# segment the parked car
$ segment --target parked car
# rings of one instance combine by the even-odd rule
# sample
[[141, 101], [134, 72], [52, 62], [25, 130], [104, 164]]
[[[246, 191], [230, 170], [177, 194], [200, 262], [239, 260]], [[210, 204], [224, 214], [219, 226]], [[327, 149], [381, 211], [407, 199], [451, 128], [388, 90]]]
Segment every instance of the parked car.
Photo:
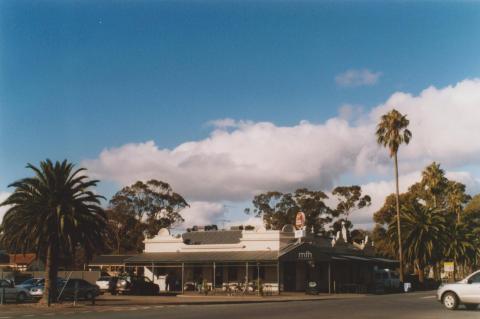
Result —
[[101, 294], [108, 292], [114, 295], [117, 293], [117, 285], [118, 277], [108, 276], [102, 276], [96, 281], [96, 285], [99, 286]]
[[122, 294], [147, 295], [155, 295], [159, 293], [159, 285], [152, 282], [149, 278], [142, 276], [123, 276], [118, 279], [117, 284], [117, 291]]
[[472, 310], [476, 309], [480, 303], [480, 270], [471, 274], [464, 279], [455, 283], [443, 284], [437, 289], [437, 300], [443, 304], [448, 310], [456, 310], [460, 304], [465, 305], [467, 309]]
[[44, 283], [44, 279], [42, 278], [31, 278], [24, 281], [17, 285], [16, 286], [16, 287], [23, 288], [29, 290], [34, 287], [38, 285], [40, 285]]
[[[41, 298], [42, 297], [45, 290], [45, 283], [44, 278], [37, 283], [37, 285], [30, 288], [29, 293], [32, 298], [37, 300]], [[65, 284], [65, 280], [61, 278], [57, 278], [57, 291], [61, 290]]]
[[96, 297], [100, 295], [100, 289], [98, 285], [92, 284], [85, 280], [81, 279], [69, 279], [66, 284], [62, 292], [62, 289], [60, 298], [64, 300], [67, 299], [74, 299], [81, 300], [79, 299], [91, 300]]
[[9, 281], [4, 279], [0, 279], [0, 294], [4, 295], [3, 294], [5, 291], [5, 301], [10, 302], [8, 301], [24, 302], [29, 299], [31, 298], [28, 289], [23, 288], [15, 286], [13, 281]]
[[395, 291], [399, 291], [401, 287], [400, 286], [400, 281], [398, 273], [389, 269], [379, 269], [375, 271], [374, 275], [375, 285], [375, 291], [380, 292], [388, 291], [386, 292]]

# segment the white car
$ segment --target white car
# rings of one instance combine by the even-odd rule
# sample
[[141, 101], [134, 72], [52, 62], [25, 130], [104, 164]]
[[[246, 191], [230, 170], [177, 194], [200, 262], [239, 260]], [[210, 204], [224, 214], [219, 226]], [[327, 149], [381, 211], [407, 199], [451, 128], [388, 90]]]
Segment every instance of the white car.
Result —
[[4, 279], [0, 279], [0, 300], [4, 295], [6, 303], [7, 302], [12, 301], [19, 302], [17, 303], [25, 302], [26, 300], [31, 298], [31, 297], [28, 290], [20, 287], [15, 287], [13, 282]]
[[443, 304], [446, 308], [450, 310], [454, 310], [461, 304], [465, 305], [467, 309], [472, 310], [476, 309], [480, 303], [480, 271], [476, 271], [462, 280], [458, 282], [449, 284], [444, 284], [439, 287], [437, 291], [437, 300]]

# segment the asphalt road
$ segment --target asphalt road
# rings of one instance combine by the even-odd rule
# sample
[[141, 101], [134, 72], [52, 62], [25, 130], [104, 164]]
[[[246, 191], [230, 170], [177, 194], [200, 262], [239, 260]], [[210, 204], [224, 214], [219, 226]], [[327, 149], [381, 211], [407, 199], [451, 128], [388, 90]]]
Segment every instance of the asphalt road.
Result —
[[69, 310], [52, 313], [47, 312], [34, 314], [22, 313], [2, 313], [0, 307], [0, 319], [36, 317], [34, 318], [45, 318], [49, 317], [70, 319], [91, 318], [119, 319], [124, 318], [136, 318], [140, 319], [155, 318], [169, 319], [208, 318], [236, 319], [241, 318], [252, 319], [256, 318], [295, 319], [320, 318], [324, 319], [333, 318], [342, 319], [346, 318], [391, 319], [403, 318], [416, 319], [452, 319], [457, 318], [461, 319], [480, 318], [480, 309], [473, 311], [462, 309], [455, 311], [449, 311], [436, 301], [431, 292], [392, 295], [368, 296], [358, 298], [329, 300], [238, 304], [202, 305], [182, 305], [172, 306], [164, 305], [116, 307], [98, 307], [87, 309], [78, 309], [74, 311]]

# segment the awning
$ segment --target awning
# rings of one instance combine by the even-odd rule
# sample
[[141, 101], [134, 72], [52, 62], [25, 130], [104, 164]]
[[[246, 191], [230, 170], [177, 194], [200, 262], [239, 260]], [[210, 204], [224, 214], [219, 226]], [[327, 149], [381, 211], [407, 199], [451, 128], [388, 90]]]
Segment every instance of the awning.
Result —
[[124, 263], [127, 259], [132, 257], [132, 255], [98, 255], [100, 256], [95, 256], [89, 264], [89, 266], [113, 266], [124, 265]]
[[174, 252], [152, 253], [145, 253], [137, 255], [125, 260], [125, 264], [152, 263], [168, 263], [177, 262], [188, 263], [211, 262], [251, 262], [274, 261], [278, 260], [278, 251], [227, 251], [225, 252]]
[[370, 258], [362, 257], [358, 256], [346, 255], [342, 255], [338, 257], [344, 258], [348, 260], [356, 261], [369, 262], [373, 260]]

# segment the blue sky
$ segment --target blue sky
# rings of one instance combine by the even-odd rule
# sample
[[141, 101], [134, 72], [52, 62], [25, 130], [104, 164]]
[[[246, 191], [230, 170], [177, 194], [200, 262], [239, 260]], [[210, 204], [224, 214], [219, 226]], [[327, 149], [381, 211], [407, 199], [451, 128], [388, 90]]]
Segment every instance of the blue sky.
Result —
[[[400, 91], [416, 95], [430, 86], [440, 88], [480, 76], [480, 3], [472, 2], [354, 1], [26, 1], [1, 1], [0, 6], [0, 150], [0, 192], [6, 192], [9, 183], [28, 174], [24, 167], [27, 162], [37, 163], [46, 158], [71, 160], [78, 163], [97, 158], [102, 150], [152, 140], [159, 149], [173, 149], [184, 142], [204, 140], [213, 134], [211, 121], [225, 118], [257, 122], [270, 122], [277, 126], [292, 127], [305, 120], [318, 125], [338, 116], [341, 105], [361, 106], [364, 113], [387, 101], [392, 94]], [[365, 70], [376, 77], [372, 82], [355, 85], [343, 85], [334, 79], [351, 70], [356, 74]], [[108, 177], [99, 189], [110, 196], [122, 183]], [[478, 167], [466, 161], [450, 167], [477, 175]], [[336, 180], [352, 180], [348, 170]], [[358, 176], [357, 181], [368, 182], [370, 174]]]

